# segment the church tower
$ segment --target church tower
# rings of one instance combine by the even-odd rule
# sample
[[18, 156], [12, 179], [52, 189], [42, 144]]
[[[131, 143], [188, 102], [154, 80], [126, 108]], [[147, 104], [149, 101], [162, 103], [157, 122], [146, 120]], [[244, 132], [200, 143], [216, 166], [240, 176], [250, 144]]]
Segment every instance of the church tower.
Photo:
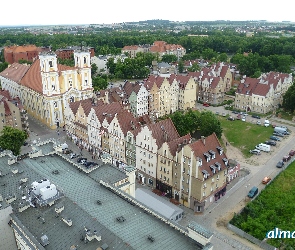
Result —
[[58, 75], [57, 61], [56, 54], [52, 52], [45, 52], [47, 53], [43, 53], [39, 54], [42, 83], [43, 89], [43, 95], [51, 96], [52, 95], [60, 94], [60, 88], [59, 84]]
[[74, 52], [75, 67], [78, 68], [78, 72], [80, 75], [81, 86], [81, 90], [93, 89], [92, 88], [91, 70], [90, 57], [90, 52], [86, 50], [80, 50]]

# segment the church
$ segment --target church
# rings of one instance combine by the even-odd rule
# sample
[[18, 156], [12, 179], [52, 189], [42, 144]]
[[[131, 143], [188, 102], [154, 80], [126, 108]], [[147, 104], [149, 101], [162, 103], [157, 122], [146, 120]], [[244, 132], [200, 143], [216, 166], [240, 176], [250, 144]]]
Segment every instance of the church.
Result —
[[65, 124], [64, 115], [69, 109], [69, 103], [72, 102], [87, 99], [92, 97], [93, 91], [91, 75], [90, 52], [82, 49], [74, 52], [75, 67], [63, 65], [57, 63], [57, 55], [53, 52], [41, 52], [38, 57], [31, 66], [14, 63], [9, 67], [0, 73], [0, 77], [1, 85], [3, 90], [8, 90], [13, 98], [18, 96], [21, 100], [24, 107], [28, 113], [52, 129], [60, 128]]

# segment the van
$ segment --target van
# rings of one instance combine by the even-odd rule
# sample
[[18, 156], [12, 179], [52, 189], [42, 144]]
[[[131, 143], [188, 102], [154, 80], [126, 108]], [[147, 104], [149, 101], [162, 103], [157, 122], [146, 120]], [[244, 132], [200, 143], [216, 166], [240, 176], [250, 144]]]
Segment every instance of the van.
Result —
[[264, 144], [265, 143], [262, 143], [258, 144], [255, 148], [265, 152], [270, 152], [270, 145]]
[[279, 127], [275, 127], [274, 130], [274, 132], [282, 134], [284, 134], [284, 135], [288, 133], [287, 129], [285, 128]]
[[258, 188], [254, 186], [255, 187], [252, 187], [247, 196], [250, 198], [251, 198], [255, 197], [258, 193]]

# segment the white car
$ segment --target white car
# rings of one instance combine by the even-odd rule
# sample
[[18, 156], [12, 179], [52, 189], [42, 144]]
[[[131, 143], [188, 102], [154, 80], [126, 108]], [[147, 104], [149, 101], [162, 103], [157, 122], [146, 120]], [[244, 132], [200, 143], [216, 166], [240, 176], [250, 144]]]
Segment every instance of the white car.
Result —
[[244, 122], [246, 121], [246, 117], [244, 115], [241, 120]]
[[264, 126], [267, 127], [271, 126], [270, 125], [270, 124], [269, 120], [265, 120], [264, 122]]
[[253, 154], [260, 155], [261, 153], [262, 152], [258, 149], [253, 149], [255, 150], [250, 150], [250, 153]]

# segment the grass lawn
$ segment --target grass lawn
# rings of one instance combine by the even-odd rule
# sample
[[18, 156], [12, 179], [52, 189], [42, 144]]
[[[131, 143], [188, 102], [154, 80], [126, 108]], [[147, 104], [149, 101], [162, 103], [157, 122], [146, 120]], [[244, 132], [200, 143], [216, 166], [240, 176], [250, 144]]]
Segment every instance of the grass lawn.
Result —
[[[225, 135], [227, 139], [232, 145], [241, 150], [241, 151], [246, 158], [250, 156], [249, 150], [254, 148], [257, 144], [262, 143], [269, 139], [273, 132], [273, 127], [265, 127], [261, 125], [252, 124], [248, 122], [242, 122], [241, 120], [229, 121], [224, 117], [218, 116]], [[250, 120], [251, 118], [246, 117]]]
[[[261, 240], [265, 238], [267, 232], [274, 229], [275, 227], [285, 231], [295, 231], [295, 219], [294, 215], [295, 207], [295, 161], [288, 166], [289, 167], [279, 174], [260, 194], [255, 200], [249, 203], [239, 215], [235, 215], [230, 223], [240, 228], [244, 231]], [[295, 249], [295, 239], [268, 239], [266, 242], [276, 247], [283, 247], [279, 249]]]

